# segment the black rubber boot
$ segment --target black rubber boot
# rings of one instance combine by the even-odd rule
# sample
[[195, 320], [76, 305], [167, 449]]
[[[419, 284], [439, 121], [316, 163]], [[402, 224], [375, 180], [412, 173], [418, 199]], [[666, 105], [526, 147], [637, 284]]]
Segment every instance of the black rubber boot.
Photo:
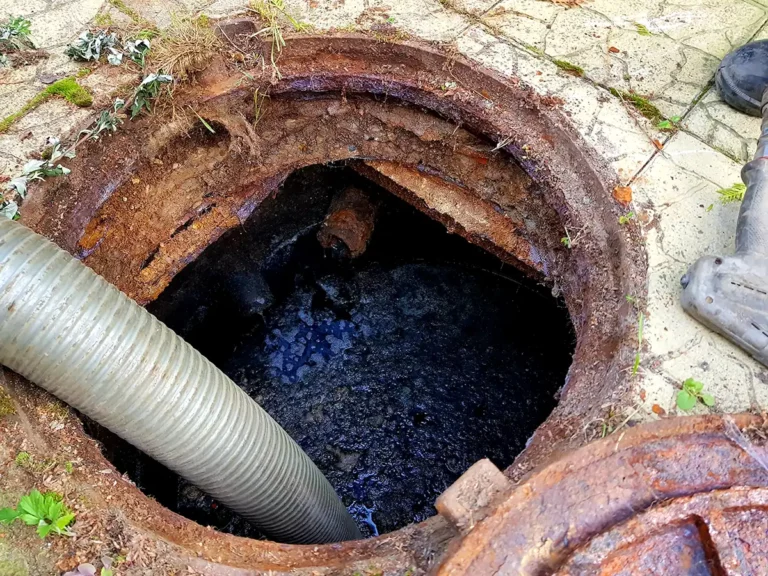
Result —
[[755, 116], [761, 116], [761, 102], [764, 89], [768, 86], [768, 39], [747, 44], [731, 52], [722, 60], [716, 75], [716, 85], [722, 99], [732, 107], [742, 112]]

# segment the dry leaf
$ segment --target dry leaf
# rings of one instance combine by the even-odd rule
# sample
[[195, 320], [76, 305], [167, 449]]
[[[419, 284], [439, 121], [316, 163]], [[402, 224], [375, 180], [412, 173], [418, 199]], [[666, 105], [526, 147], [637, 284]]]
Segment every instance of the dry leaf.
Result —
[[659, 405], [658, 404], [654, 404], [653, 403], [652, 408], [653, 413], [658, 414], [656, 415], [662, 416], [666, 415], [666, 411]]
[[620, 51], [619, 49], [613, 46], [610, 46], [608, 49], [609, 52], [612, 53], [619, 53]]
[[614, 188], [613, 193], [614, 198], [619, 202], [624, 205], [628, 205], [632, 200], [632, 191], [630, 187], [626, 186], [618, 186]]
[[652, 140], [652, 141], [655, 147], [660, 150], [663, 149], [663, 145], [659, 140], [655, 139]]

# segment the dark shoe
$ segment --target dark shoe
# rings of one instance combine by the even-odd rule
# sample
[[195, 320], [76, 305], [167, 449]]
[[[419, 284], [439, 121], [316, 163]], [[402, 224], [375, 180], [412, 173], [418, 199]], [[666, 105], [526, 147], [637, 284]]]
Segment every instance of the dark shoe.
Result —
[[761, 102], [763, 93], [768, 85], [768, 40], [763, 40], [744, 45], [726, 55], [719, 66], [716, 76], [716, 85], [721, 98], [732, 107], [742, 112], [755, 116], [761, 116]]

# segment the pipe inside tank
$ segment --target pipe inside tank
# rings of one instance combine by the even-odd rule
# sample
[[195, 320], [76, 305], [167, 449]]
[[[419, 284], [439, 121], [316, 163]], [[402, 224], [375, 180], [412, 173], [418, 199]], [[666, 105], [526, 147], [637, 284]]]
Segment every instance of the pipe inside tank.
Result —
[[286, 432], [260, 407], [215, 366], [171, 330], [90, 269], [40, 235], [15, 222], [3, 219], [0, 223], [0, 362], [73, 406], [244, 516], [273, 540], [295, 543], [326, 543], [360, 538], [360, 531], [325, 477]]

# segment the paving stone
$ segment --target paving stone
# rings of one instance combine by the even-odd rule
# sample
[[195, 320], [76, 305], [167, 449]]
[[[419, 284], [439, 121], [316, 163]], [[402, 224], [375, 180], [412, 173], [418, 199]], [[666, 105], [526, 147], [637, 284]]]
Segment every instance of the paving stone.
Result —
[[31, 37], [37, 47], [43, 49], [68, 43], [75, 39], [86, 26], [95, 16], [104, 0], [77, 0], [50, 10], [34, 14], [30, 17], [31, 23]]
[[[738, 181], [741, 166], [690, 135], [680, 132], [654, 158], [633, 183], [636, 205], [643, 215], [649, 269], [647, 317], [644, 324], [643, 387], [646, 391], [646, 410], [656, 403], [669, 412], [674, 409], [674, 393], [684, 379], [692, 377], [703, 382], [718, 401], [718, 410], [735, 411], [749, 408], [754, 402], [756, 386], [765, 387], [754, 375], [766, 370], [737, 347], [704, 327], [686, 314], [679, 305], [680, 279], [694, 261], [707, 254], [731, 254], [734, 250], [735, 225], [738, 212], [738, 204], [721, 205], [717, 190]], [[760, 396], [766, 399], [766, 390]]]
[[458, 38], [457, 45], [461, 53], [507, 76], [514, 76], [521, 79], [541, 94], [560, 97], [564, 102], [563, 110], [572, 120], [579, 131], [606, 159], [614, 168], [622, 181], [628, 182], [656, 151], [653, 139], [663, 138], [647, 120], [630, 110], [617, 99], [602, 89], [564, 72], [547, 59], [539, 57], [508, 42], [494, 37], [489, 29], [476, 24]]
[[480, 16], [499, 3], [500, 0], [444, 0], [443, 4], [456, 11], [474, 16]]
[[567, 8], [542, 0], [504, 0], [483, 15], [482, 20], [497, 33], [556, 59], [561, 59], [583, 68], [588, 78], [604, 86], [645, 95], [667, 116], [682, 115], [711, 80], [719, 60], [733, 47], [748, 40], [766, 20], [766, 8], [745, 0], [686, 0], [672, 4], [662, 0], [628, 0], [620, 2], [613, 0], [594, 0], [577, 8]]

